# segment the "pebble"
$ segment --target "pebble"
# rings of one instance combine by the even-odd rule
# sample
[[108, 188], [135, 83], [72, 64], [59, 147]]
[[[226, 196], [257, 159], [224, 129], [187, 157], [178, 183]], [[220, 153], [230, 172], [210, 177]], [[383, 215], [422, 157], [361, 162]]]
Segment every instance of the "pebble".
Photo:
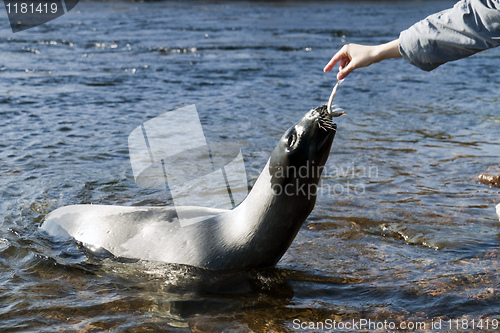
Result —
[[498, 166], [491, 166], [485, 171], [481, 173], [478, 177], [479, 181], [483, 183], [488, 185], [500, 187], [500, 165]]

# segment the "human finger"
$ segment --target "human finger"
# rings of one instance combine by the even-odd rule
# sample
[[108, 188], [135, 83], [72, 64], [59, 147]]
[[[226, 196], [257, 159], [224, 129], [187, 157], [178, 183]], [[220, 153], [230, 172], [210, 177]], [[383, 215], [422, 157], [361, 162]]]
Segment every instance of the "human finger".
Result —
[[340, 80], [341, 80], [348, 76], [355, 68], [355, 67], [352, 62], [349, 62], [345, 67], [341, 68], [339, 68], [339, 72], [337, 74], [337, 79]]
[[328, 63], [324, 68], [324, 72], [329, 72], [335, 65], [337, 63], [345, 57], [345, 47], [342, 47], [331, 59]]

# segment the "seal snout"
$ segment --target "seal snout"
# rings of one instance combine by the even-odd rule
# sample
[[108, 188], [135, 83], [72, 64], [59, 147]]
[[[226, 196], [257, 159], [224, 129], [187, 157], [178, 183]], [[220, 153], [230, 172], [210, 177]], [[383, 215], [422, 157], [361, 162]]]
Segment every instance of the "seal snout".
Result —
[[322, 105], [313, 110], [313, 114], [317, 115], [316, 116], [316, 120], [319, 128], [327, 132], [334, 131], [336, 131], [336, 124], [333, 123], [332, 118], [332, 114], [329, 113], [326, 105]]

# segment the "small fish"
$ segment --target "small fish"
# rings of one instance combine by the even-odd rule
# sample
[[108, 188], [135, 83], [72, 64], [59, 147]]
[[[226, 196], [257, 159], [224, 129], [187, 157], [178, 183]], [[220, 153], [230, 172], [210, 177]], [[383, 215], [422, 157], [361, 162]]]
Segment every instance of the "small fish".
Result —
[[341, 110], [343, 109], [337, 108], [336, 108], [332, 110], [332, 105], [333, 99], [336, 93], [336, 91], [338, 87], [344, 80], [343, 78], [342, 80], [338, 80], [336, 84], [333, 89], [328, 102], [327, 107], [328, 114], [329, 114], [333, 117], [338, 117], [344, 114], [345, 112]]

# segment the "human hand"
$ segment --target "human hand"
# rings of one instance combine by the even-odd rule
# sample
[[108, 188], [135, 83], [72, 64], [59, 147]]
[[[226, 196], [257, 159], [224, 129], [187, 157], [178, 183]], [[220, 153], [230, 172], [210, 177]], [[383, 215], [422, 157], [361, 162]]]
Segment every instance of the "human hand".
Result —
[[346, 77], [355, 69], [365, 67], [385, 59], [392, 58], [401, 57], [399, 50], [399, 40], [394, 40], [394, 41], [384, 44], [372, 46], [368, 46], [356, 44], [349, 44], [345, 45], [336, 53], [325, 67], [323, 72], [329, 72], [339, 61], [339, 71], [337, 75], [338, 80], [344, 79]]
[[337, 79], [341, 80], [346, 77], [355, 69], [368, 66], [375, 62], [374, 50], [377, 46], [367, 46], [355, 44], [346, 44], [336, 53], [325, 67], [323, 72], [329, 72], [339, 61], [339, 71], [337, 75]]

